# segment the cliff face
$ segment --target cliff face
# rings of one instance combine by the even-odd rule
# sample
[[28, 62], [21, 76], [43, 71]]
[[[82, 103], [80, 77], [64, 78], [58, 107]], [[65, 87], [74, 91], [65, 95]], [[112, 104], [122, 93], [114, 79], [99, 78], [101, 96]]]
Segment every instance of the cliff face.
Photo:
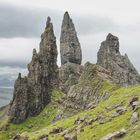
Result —
[[125, 54], [123, 57], [120, 53], [119, 48], [119, 39], [115, 36], [111, 35], [113, 34], [108, 34], [108, 35], [105, 41], [102, 42], [100, 48], [98, 52], [97, 64], [103, 67], [111, 72], [111, 75], [114, 79], [116, 83], [121, 85], [124, 86], [129, 86], [133, 85], [138, 84], [140, 83], [140, 77], [138, 73], [130, 61], [127, 55]]
[[103, 91], [103, 89], [106, 85], [108, 83], [106, 83], [107, 81], [111, 83], [113, 80], [111, 76], [110, 77], [110, 72], [100, 66], [87, 62], [84, 67], [84, 69], [77, 84], [74, 85], [70, 87], [70, 89], [67, 94], [66, 98], [65, 98], [63, 103], [64, 103], [66, 107], [80, 109], [88, 109], [88, 108], [96, 106], [96, 104], [103, 100], [108, 98], [109, 96], [109, 94], [112, 89], [110, 88], [109, 90], [105, 91]]
[[10, 122], [15, 123], [19, 123], [26, 119], [28, 116], [32, 116], [37, 114], [41, 112], [44, 107], [51, 101], [50, 97], [52, 89], [58, 85], [58, 68], [56, 63], [57, 61], [57, 52], [56, 39], [54, 35], [52, 22], [51, 24], [50, 19], [48, 16], [48, 18], [45, 30], [43, 34], [41, 35], [40, 50], [38, 54], [34, 48], [33, 52], [33, 56], [31, 61], [28, 65], [28, 68], [29, 72], [27, 77], [22, 78], [20, 73], [18, 78], [15, 83], [14, 94], [13, 100], [11, 101], [10, 106], [9, 114], [10, 118]]
[[63, 106], [82, 109], [88, 109], [91, 105], [94, 106], [99, 102], [109, 97], [109, 91], [103, 93], [102, 91], [107, 82], [114, 82], [123, 86], [127, 86], [136, 84], [140, 83], [140, 77], [138, 73], [126, 55], [122, 56], [119, 51], [119, 43], [118, 38], [110, 34], [109, 34], [104, 42], [102, 42], [98, 55], [97, 65], [87, 63], [84, 67], [80, 65], [82, 60], [82, 53], [80, 44], [78, 40], [74, 25], [67, 11], [64, 15], [62, 26], [60, 42], [60, 49], [62, 66], [58, 69], [56, 62], [57, 62], [57, 52], [56, 39], [53, 30], [53, 26], [51, 22], [49, 16], [47, 21], [45, 31], [41, 36], [40, 49], [38, 54], [34, 48], [31, 62], [28, 65], [28, 69], [29, 73], [26, 77], [22, 78], [20, 73], [15, 83], [14, 94], [13, 99], [10, 104], [9, 114], [10, 122], [15, 123], [19, 123], [25, 120], [28, 116], [33, 116], [40, 113], [43, 109], [51, 100], [51, 93], [53, 89], [59, 86], [60, 89], [67, 94], [63, 101]]
[[69, 12], [65, 12], [62, 23], [61, 31], [60, 44], [61, 63], [62, 64], [59, 70], [59, 86], [61, 90], [65, 93], [67, 93], [72, 85], [73, 85], [77, 84], [83, 70], [83, 66], [80, 65], [82, 60], [82, 52], [81, 48], [73, 22], [68, 13]]
[[60, 46], [61, 59], [61, 63], [62, 65], [68, 62], [79, 64], [81, 64], [82, 58], [82, 53], [81, 48], [77, 35], [74, 25], [71, 18], [70, 17], [67, 11], [64, 15], [64, 16], [61, 29]]

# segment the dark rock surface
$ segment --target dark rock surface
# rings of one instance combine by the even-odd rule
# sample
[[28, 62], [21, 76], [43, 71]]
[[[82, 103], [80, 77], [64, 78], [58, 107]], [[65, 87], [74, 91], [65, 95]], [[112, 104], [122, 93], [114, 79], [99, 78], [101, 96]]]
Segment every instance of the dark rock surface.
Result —
[[18, 134], [11, 140], [30, 140], [26, 137], [22, 136], [19, 134]]
[[41, 112], [44, 107], [51, 101], [50, 97], [52, 89], [58, 85], [58, 68], [56, 63], [57, 61], [57, 52], [56, 39], [54, 35], [52, 22], [51, 24], [50, 20], [52, 20], [48, 17], [45, 30], [43, 34], [41, 35], [40, 50], [38, 54], [34, 48], [33, 52], [32, 61], [28, 64], [28, 68], [29, 72], [27, 77], [22, 78], [20, 73], [15, 83], [14, 94], [13, 99], [10, 104], [9, 117], [10, 115], [10, 122], [15, 123], [19, 123], [23, 121], [29, 116], [33, 116]]
[[70, 17], [67, 11], [64, 15], [63, 22], [61, 28], [60, 46], [61, 59], [61, 63], [62, 65], [68, 62], [79, 64], [81, 64], [82, 58], [82, 53], [81, 48], [77, 35], [74, 25], [71, 18]]
[[119, 47], [119, 41], [118, 37], [114, 36], [113, 35], [109, 33], [105, 41], [102, 42], [100, 48], [98, 52], [97, 64], [103, 67], [111, 72], [111, 76], [113, 77], [115, 82], [123, 86], [129, 86], [133, 85], [138, 84], [140, 83], [140, 77], [138, 73], [130, 61], [127, 55], [125, 54], [124, 56], [120, 54]]

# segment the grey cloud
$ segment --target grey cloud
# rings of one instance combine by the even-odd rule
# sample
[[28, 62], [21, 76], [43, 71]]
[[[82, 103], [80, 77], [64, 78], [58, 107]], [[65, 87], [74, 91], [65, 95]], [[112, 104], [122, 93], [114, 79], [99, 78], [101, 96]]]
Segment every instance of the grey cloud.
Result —
[[[55, 30], [56, 35], [58, 36], [60, 33], [60, 29], [62, 18], [63, 13], [60, 11], [48, 9], [39, 8], [19, 7], [11, 5], [6, 5], [1, 4], [0, 7], [0, 37], [4, 38], [19, 37], [28, 37], [26, 38], [33, 37], [39, 37], [44, 27], [45, 21], [46, 23], [47, 16], [51, 16], [54, 24]], [[71, 15], [73, 19], [76, 26], [77, 30], [80, 35], [83, 35], [93, 33], [93, 34], [114, 28], [116, 26], [115, 25], [112, 20], [106, 17], [99, 17], [92, 15], [85, 15], [87, 16], [79, 15]]]
[[57, 20], [57, 19], [61, 13], [61, 12], [53, 10], [36, 8], [20, 7], [15, 6], [11, 5], [0, 5], [0, 37], [4, 38], [19, 37], [28, 37], [26, 38], [33, 37], [39, 37], [41, 33], [45, 23], [48, 16], [55, 17], [56, 22]]
[[79, 32], [79, 34], [84, 35], [91, 34], [95, 34], [107, 31], [111, 31], [118, 28], [119, 26], [113, 22], [110, 18], [106, 17], [102, 17], [98, 16], [100, 17], [93, 15], [88, 15], [84, 16], [75, 16], [74, 18], [76, 27]]

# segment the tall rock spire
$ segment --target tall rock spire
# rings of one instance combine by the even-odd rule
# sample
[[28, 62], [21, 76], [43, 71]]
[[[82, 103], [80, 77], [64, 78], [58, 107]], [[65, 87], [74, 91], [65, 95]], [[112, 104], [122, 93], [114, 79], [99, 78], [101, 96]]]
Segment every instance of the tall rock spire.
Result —
[[65, 12], [63, 19], [63, 22], [61, 28], [60, 46], [61, 59], [61, 63], [62, 65], [68, 62], [79, 64], [81, 64], [82, 58], [82, 53], [81, 48], [77, 35], [74, 25], [71, 18], [70, 17], [68, 13], [69, 12]]
[[38, 54], [34, 48], [33, 52], [32, 61], [28, 64], [28, 68], [29, 72], [27, 76], [27, 77], [22, 78], [20, 73], [18, 78], [15, 83], [14, 94], [13, 100], [11, 101], [10, 106], [9, 114], [10, 118], [10, 122], [15, 123], [19, 123], [23, 121], [29, 116], [33, 116], [41, 112], [44, 107], [49, 103], [51, 99], [50, 95], [53, 88], [57, 86], [58, 82], [58, 68], [56, 63], [57, 61], [57, 52], [56, 39], [54, 35], [53, 28], [50, 17], [48, 17], [45, 30], [43, 34], [41, 35], [40, 50]]
[[106, 40], [102, 42], [99, 50], [97, 56], [97, 64], [100, 65], [111, 72], [111, 74], [114, 79], [116, 83], [125, 86], [129, 86], [133, 85], [138, 84], [140, 83], [140, 77], [137, 71], [134, 67], [132, 63], [130, 61], [127, 55], [125, 54], [123, 57], [120, 53], [119, 48], [119, 41], [118, 37], [115, 36], [110, 33], [109, 33], [106, 38]]

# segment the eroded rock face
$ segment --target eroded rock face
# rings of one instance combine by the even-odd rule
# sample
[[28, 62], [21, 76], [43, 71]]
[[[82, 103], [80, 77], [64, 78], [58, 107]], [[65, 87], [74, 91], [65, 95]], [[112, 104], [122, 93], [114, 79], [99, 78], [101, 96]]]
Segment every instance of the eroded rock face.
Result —
[[114, 36], [113, 35], [109, 33], [105, 41], [102, 42], [100, 48], [98, 52], [97, 64], [103, 67], [111, 72], [111, 76], [113, 77], [115, 82], [118, 84], [125, 86], [129, 86], [133, 85], [138, 84], [140, 83], [140, 77], [138, 73], [130, 61], [127, 55], [125, 54], [124, 56], [120, 54], [119, 47], [119, 41], [118, 37]]
[[56, 39], [54, 35], [52, 22], [51, 24], [50, 19], [48, 16], [48, 18], [45, 30], [43, 34], [41, 35], [40, 50], [38, 54], [34, 48], [33, 52], [33, 56], [31, 61], [28, 65], [28, 68], [29, 72], [27, 77], [22, 78], [20, 73], [18, 78], [15, 83], [14, 94], [13, 100], [11, 101], [10, 106], [9, 114], [10, 118], [10, 122], [15, 123], [19, 123], [23, 121], [29, 116], [33, 116], [41, 112], [44, 107], [51, 101], [50, 97], [52, 89], [58, 85], [58, 68], [56, 63], [57, 59], [57, 52]]
[[78, 83], [80, 77], [83, 71], [84, 67], [78, 64], [72, 63], [67, 63], [63, 65], [59, 68], [59, 87], [63, 92], [67, 94], [68, 90], [69, 92], [70, 87]]
[[82, 55], [81, 48], [77, 35], [74, 25], [71, 18], [70, 17], [67, 11], [64, 15], [63, 21], [61, 29], [60, 46], [61, 59], [61, 63], [62, 65], [68, 62], [79, 64], [81, 64], [82, 59]]
[[69, 91], [68, 91], [67, 95], [64, 100], [63, 104], [67, 107], [79, 109], [86, 109], [95, 107], [96, 104], [103, 100], [108, 98], [109, 96], [109, 91], [104, 92], [100, 92], [100, 90], [103, 86], [104, 85], [104, 81], [112, 81], [112, 77], [110, 76], [110, 72], [100, 66], [87, 62], [84, 67], [83, 73], [82, 73], [78, 82], [78, 84], [71, 86]]

